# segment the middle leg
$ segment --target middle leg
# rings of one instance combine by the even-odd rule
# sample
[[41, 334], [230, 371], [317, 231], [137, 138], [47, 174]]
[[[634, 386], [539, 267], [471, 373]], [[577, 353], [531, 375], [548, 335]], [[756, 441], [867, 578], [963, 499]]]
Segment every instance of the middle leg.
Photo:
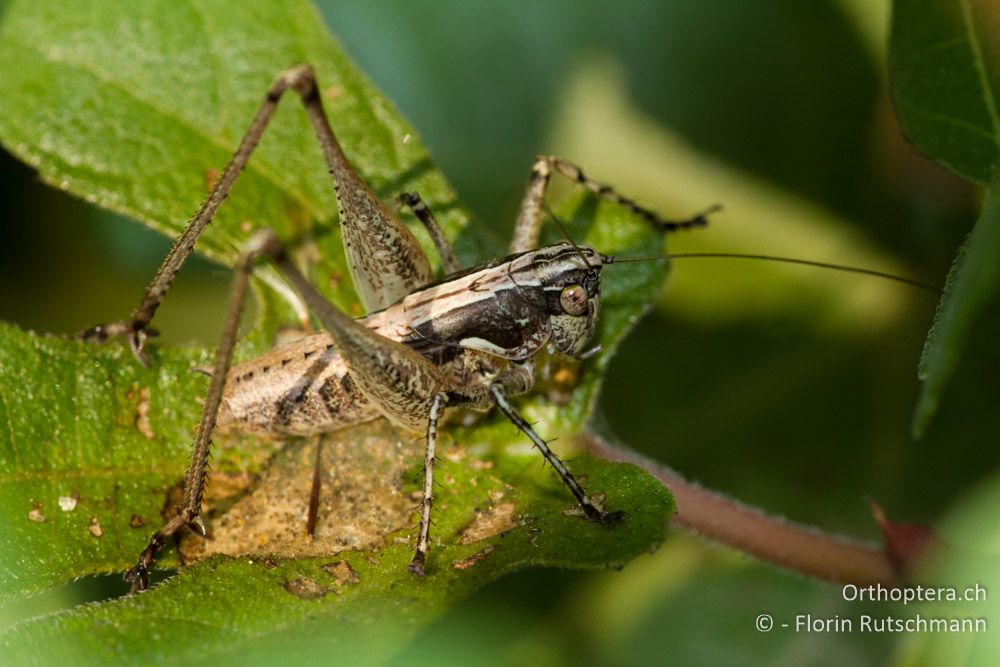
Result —
[[445, 392], [434, 397], [428, 418], [424, 464], [424, 479], [419, 530], [414, 555], [407, 569], [412, 573], [419, 576], [424, 576], [427, 555], [429, 548], [429, 532], [431, 520], [430, 516], [432, 507], [433, 489], [433, 475], [436, 458], [436, 449], [438, 426], [441, 413], [448, 401], [448, 396]]
[[396, 198], [400, 204], [407, 206], [422, 223], [429, 233], [442, 261], [446, 275], [462, 271], [463, 266], [455, 254], [454, 250], [444, 234], [433, 213], [417, 192], [404, 192]]

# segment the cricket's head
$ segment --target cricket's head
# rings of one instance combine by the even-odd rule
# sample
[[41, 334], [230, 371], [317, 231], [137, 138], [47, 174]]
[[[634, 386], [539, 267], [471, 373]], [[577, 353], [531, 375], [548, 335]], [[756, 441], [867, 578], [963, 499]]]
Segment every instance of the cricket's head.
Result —
[[595, 330], [599, 314], [600, 300], [600, 284], [603, 259], [601, 254], [590, 248], [568, 243], [561, 243], [535, 251], [536, 273], [543, 287], [552, 340], [560, 351], [567, 355], [578, 356], [584, 351]]

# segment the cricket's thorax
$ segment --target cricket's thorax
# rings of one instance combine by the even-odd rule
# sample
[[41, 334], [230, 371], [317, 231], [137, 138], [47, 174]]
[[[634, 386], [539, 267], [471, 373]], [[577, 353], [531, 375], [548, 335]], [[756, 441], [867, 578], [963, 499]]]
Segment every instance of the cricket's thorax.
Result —
[[[599, 303], [600, 255], [593, 250], [561, 244], [513, 256], [448, 277], [364, 318], [361, 322], [384, 337], [404, 343], [443, 367], [451, 381], [455, 396], [462, 396], [461, 403], [476, 407], [487, 405], [484, 377], [514, 377], [511, 394], [529, 390], [531, 385], [530, 365], [522, 363], [538, 352], [551, 339], [564, 353], [577, 354], [591, 336]], [[275, 349], [258, 358], [236, 366], [229, 371], [218, 422], [219, 429], [262, 435], [308, 435], [330, 431], [381, 416], [357, 386], [328, 334], [320, 332]], [[568, 286], [583, 286], [585, 302], [579, 315], [567, 314], [563, 297]]]
[[[514, 361], [522, 361], [537, 353], [551, 338], [564, 353], [577, 354], [591, 337], [598, 312], [601, 256], [591, 249], [559, 244], [505, 258], [495, 263], [468, 271], [409, 295], [392, 308], [402, 307], [404, 318], [412, 333], [401, 340], [428, 356], [434, 353], [446, 356], [446, 349], [467, 349], [476, 350]], [[570, 315], [565, 310], [561, 297], [566, 288], [574, 285], [583, 286], [587, 301], [582, 314]]]

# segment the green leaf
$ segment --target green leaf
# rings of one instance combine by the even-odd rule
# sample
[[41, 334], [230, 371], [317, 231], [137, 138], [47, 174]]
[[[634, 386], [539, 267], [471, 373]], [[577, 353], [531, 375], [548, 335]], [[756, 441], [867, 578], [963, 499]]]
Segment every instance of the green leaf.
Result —
[[923, 384], [913, 423], [914, 437], [921, 437], [937, 409], [944, 387], [956, 369], [962, 349], [974, 326], [976, 317], [995, 295], [1000, 284], [1000, 171], [987, 189], [987, 195], [981, 214], [963, 247], [959, 250], [948, 277], [944, 295], [938, 307], [934, 323], [928, 335], [919, 365], [919, 376]]
[[966, 0], [894, 0], [889, 59], [891, 94], [900, 124], [909, 141], [930, 158], [970, 180], [984, 185], [989, 181], [1000, 150], [1000, 116], [998, 110], [1000, 95], [1000, 42], [996, 37], [1000, 28], [1000, 12], [995, 3]]
[[[378, 195], [386, 198], [405, 189], [418, 190], [467, 258], [486, 249], [481, 231], [474, 238], [458, 234], [467, 217], [412, 130], [330, 39], [314, 9], [304, 2], [278, 2], [251, 9], [226, 7], [213, 3], [150, 2], [126, 9], [113, 2], [95, 2], [71, 11], [55, 5], [33, 6], [13, 2], [5, 14], [0, 59], [5, 99], [0, 131], [4, 148], [38, 169], [45, 182], [139, 221], [175, 238], [197, 209], [235, 149], [276, 73], [300, 62], [310, 62], [317, 70], [330, 119], [347, 154]], [[295, 243], [316, 274], [332, 277], [318, 285], [344, 307], [352, 300], [348, 280], [340, 280], [343, 253], [335, 222], [336, 205], [319, 147], [299, 102], [292, 95], [281, 103], [260, 145], [220, 213], [198, 243], [199, 252], [231, 266], [249, 230], [266, 224]]]
[[[87, 606], [19, 625], [0, 636], [3, 655], [14, 662], [77, 663], [127, 657], [132, 661], [213, 659], [249, 652], [345, 650], [374, 663], [402, 646], [413, 631], [477, 588], [511, 570], [533, 564], [594, 568], [620, 564], [658, 545], [672, 504], [666, 489], [639, 469], [581, 458], [573, 467], [630, 518], [612, 531], [574, 517], [572, 500], [538, 464], [537, 456], [500, 450], [486, 461], [474, 458], [446, 437], [437, 477], [441, 482], [434, 532], [444, 544], [432, 551], [430, 576], [418, 580], [405, 570], [411, 551], [406, 540], [370, 553], [354, 551], [309, 558], [212, 558], [182, 571], [180, 575], [138, 597]], [[39, 337], [5, 325], [0, 328], [0, 386], [3, 406], [0, 509], [6, 521], [0, 578], [5, 596], [35, 590], [90, 572], [123, 570], [132, 562], [159, 518], [166, 490], [182, 473], [204, 378], [189, 372], [188, 364], [205, 360], [201, 352], [165, 350], [152, 371], [137, 365], [123, 347], [93, 349], [74, 342]], [[365, 431], [368, 447], [374, 434], [395, 449], [400, 436], [379, 422]], [[140, 429], [135, 426], [144, 388], [149, 392], [148, 424]], [[418, 457], [412, 457], [405, 476], [410, 490], [417, 489]], [[399, 537], [409, 536], [410, 502]], [[517, 440], [510, 425], [491, 429]], [[383, 478], [383, 495], [400, 494]], [[344, 576], [346, 559], [359, 581]], [[342, 437], [362, 441], [358, 431]], [[307, 486], [297, 489], [304, 505]], [[420, 449], [416, 438], [406, 451]], [[287, 466], [292, 455], [276, 461]]]
[[987, 202], [970, 236], [955, 258], [933, 326], [927, 338], [917, 374], [923, 383], [911, 430], [916, 438], [922, 437], [938, 407], [944, 387], [953, 374], [977, 314], [995, 292], [1000, 258], [1000, 228], [996, 199], [1000, 191], [994, 175], [1000, 144], [1000, 41], [996, 37], [1000, 22], [1000, 14], [995, 3], [960, 0], [895, 0], [893, 10], [890, 56], [891, 91], [899, 122], [909, 141], [933, 160], [971, 180], [988, 187]]
[[[177, 482], [190, 451], [191, 429], [199, 413], [197, 398], [208, 387], [204, 378], [190, 371], [190, 366], [212, 361], [206, 351], [163, 349], [151, 371], [135, 363], [126, 347], [110, 346], [97, 350], [50, 337], [40, 337], [0, 323], [0, 512], [6, 524], [0, 548], [0, 603], [65, 582], [77, 576], [119, 569], [126, 560], [123, 551], [140, 547], [151, 527], [159, 521], [165, 490]], [[142, 521], [140, 529], [129, 527]]]
[[922, 579], [932, 585], [956, 589], [954, 600], [947, 594], [918, 601], [915, 608], [910, 608], [908, 615], [944, 621], [959, 626], [949, 631], [912, 632], [903, 637], [897, 655], [904, 656], [901, 665], [928, 665], [957, 664], [977, 666], [996, 665], [1000, 660], [1000, 639], [988, 631], [1000, 612], [1000, 604], [991, 592], [1000, 588], [1000, 567], [996, 555], [996, 546], [1000, 537], [996, 517], [996, 509], [1000, 504], [1000, 480], [995, 473], [966, 491], [940, 523], [938, 533], [947, 545], [927, 567]]
[[[280, 444], [216, 438], [209, 543], [183, 541], [185, 555], [218, 548], [225, 535], [255, 536], [256, 544], [224, 553], [259, 555], [253, 558], [213, 555], [142, 596], [78, 608], [20, 624], [0, 636], [3, 656], [45, 662], [245, 659], [247, 655], [323, 657], [335, 649], [374, 663], [396, 651], [420, 627], [475, 589], [511, 570], [538, 564], [586, 568], [617, 566], [660, 543], [672, 502], [662, 485], [635, 468], [583, 458], [569, 463], [611, 507], [629, 512], [626, 523], [608, 531], [574, 517], [572, 501], [513, 426], [494, 415], [472, 426], [454, 427], [443, 437], [432, 554], [425, 580], [405, 572], [420, 472], [420, 441], [378, 422], [325, 438], [324, 465], [337, 473], [323, 488], [333, 508], [314, 543], [298, 536], [308, 485], [297, 482], [309, 472], [317, 441]], [[254, 7], [210, 2], [93, 3], [56, 7], [43, 3], [11, 2], [0, 25], [0, 142], [54, 185], [175, 237], [198, 206], [210, 182], [226, 163], [274, 75], [292, 64], [309, 61], [318, 73], [332, 124], [357, 169], [385, 200], [404, 190], [420, 191], [467, 262], [489, 259], [501, 249], [487, 229], [471, 223], [414, 134], [327, 35], [313, 8], [301, 1], [284, 0]], [[207, 380], [190, 370], [211, 360], [207, 349], [153, 347], [153, 369], [145, 370], [119, 345], [97, 348], [0, 325], [0, 507], [6, 524], [0, 543], [0, 601], [15, 600], [85, 574], [122, 571], [133, 563], [182, 477]], [[322, 291], [344, 308], [357, 307], [346, 276], [330, 180], [300, 104], [284, 100], [261, 146], [197, 249], [218, 261], [231, 265], [249, 228], [267, 224], [289, 243]], [[519, 405], [543, 435], [571, 440], [587, 421], [608, 359], [667, 276], [663, 262], [610, 266], [605, 276], [602, 318], [596, 341], [603, 350], [581, 368], [546, 358], [553, 379]], [[651, 254], [663, 249], [660, 236], [621, 209], [581, 195], [560, 209], [578, 240], [613, 254]], [[258, 291], [268, 324], [288, 315], [296, 300], [271, 272], [263, 269]], [[241, 523], [257, 501], [281, 516], [253, 517], [261, 526]], [[257, 334], [241, 353], [259, 350], [266, 335]], [[360, 581], [343, 581], [344, 560]], [[177, 563], [170, 549], [162, 564]]]

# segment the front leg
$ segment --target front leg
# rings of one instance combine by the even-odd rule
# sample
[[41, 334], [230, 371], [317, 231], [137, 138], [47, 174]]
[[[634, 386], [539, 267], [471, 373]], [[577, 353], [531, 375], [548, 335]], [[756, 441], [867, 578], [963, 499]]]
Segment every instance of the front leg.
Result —
[[533, 430], [531, 426], [508, 401], [506, 393], [501, 384], [495, 383], [490, 385], [489, 390], [494, 402], [510, 421], [529, 438], [545, 459], [556, 471], [564, 483], [577, 500], [587, 519], [608, 526], [615, 525], [627, 515], [622, 511], [606, 512], [595, 503], [564, 464], [548, 446], [546, 442]]

